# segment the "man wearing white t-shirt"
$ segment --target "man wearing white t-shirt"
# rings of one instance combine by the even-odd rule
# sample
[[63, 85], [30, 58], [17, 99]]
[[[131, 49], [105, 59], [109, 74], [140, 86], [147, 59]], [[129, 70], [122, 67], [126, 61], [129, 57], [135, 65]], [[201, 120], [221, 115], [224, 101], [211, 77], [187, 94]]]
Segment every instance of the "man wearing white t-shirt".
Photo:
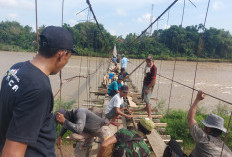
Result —
[[[107, 117], [110, 121], [111, 119], [110, 123], [116, 126], [120, 126], [120, 124], [115, 121], [118, 117], [119, 115], [123, 116], [127, 118], [131, 118], [133, 117], [132, 114], [131, 116], [132, 112], [126, 108], [123, 107], [122, 105], [124, 101], [123, 102], [123, 97], [126, 97], [128, 93], [128, 86], [124, 85], [120, 88], [120, 89], [119, 93], [114, 96], [109, 102], [106, 108], [105, 115], [106, 113], [106, 119]], [[130, 113], [130, 115], [128, 115], [124, 113], [123, 114], [123, 110], [125, 110], [125, 109]]]

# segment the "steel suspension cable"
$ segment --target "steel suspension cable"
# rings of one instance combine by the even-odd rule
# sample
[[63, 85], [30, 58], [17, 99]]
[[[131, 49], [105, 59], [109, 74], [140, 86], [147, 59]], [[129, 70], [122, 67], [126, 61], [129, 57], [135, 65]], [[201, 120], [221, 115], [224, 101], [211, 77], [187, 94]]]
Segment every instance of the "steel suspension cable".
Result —
[[37, 0], [35, 0], [35, 7], [36, 21], [36, 34], [37, 48], [37, 54], [39, 50], [38, 39], [39, 41], [38, 32], [38, 24], [37, 11]]
[[[59, 93], [60, 91], [59, 105], [59, 111], [61, 109], [62, 97], [62, 84], [63, 86], [62, 79], [62, 71], [61, 69], [59, 74], [60, 82], [60, 89]], [[63, 27], [63, 16], [64, 4], [64, 0], [62, 0], [62, 16], [61, 23], [61, 27]], [[61, 146], [59, 149], [60, 151], [61, 157], [63, 157], [63, 154]], [[61, 127], [59, 124], [59, 132], [60, 134]]]
[[227, 126], [227, 130], [225, 138], [223, 142], [223, 144], [220, 157], [222, 157], [223, 152], [225, 144], [226, 141], [229, 133], [230, 123], [231, 125], [232, 114], [232, 110], [230, 116], [229, 121]]
[[[194, 78], [193, 82], [194, 80], [193, 85], [193, 89], [195, 88], [197, 73], [199, 61], [198, 60], [200, 54], [203, 48], [203, 42], [202, 37], [204, 33], [205, 29], [205, 26], [207, 18], [208, 12], [210, 1], [211, 0], [208, 0], [208, 3], [205, 17], [204, 22], [204, 26], [203, 24], [204, 28], [202, 34], [200, 37], [199, 42], [199, 47], [197, 55], [197, 62], [195, 68]], [[184, 150], [186, 149], [187, 137], [187, 131], [188, 125], [186, 125], [186, 131], [184, 145]], [[194, 103], [193, 102], [193, 98], [194, 90], [192, 90], [191, 102], [190, 104]]]
[[156, 22], [168, 11], [172, 6], [173, 8], [173, 5], [179, 0], [175, 0], [174, 2], [169, 5], [167, 9], [166, 9], [161, 13], [162, 14], [158, 16], [147, 28], [143, 31], [142, 32], [137, 38], [130, 43], [129, 42], [128, 47], [129, 49], [131, 45], [136, 41], [145, 33], [146, 33], [147, 30]]
[[[170, 103], [171, 101], [172, 91], [174, 79], [176, 66], [176, 58], [179, 51], [179, 45], [181, 34], [181, 32], [180, 32], [182, 28], [184, 14], [185, 12], [185, 0], [184, 1], [184, 2], [182, 14], [181, 25], [180, 23], [178, 38], [177, 45], [177, 49], [175, 55], [174, 67], [173, 70], [171, 82], [171, 86], [169, 96], [168, 106], [167, 115], [167, 123], [168, 125], [169, 115]], [[167, 135], [167, 126], [165, 131], [166, 133]]]
[[[158, 80], [157, 94], [156, 98], [157, 98], [156, 104], [157, 104], [159, 93], [160, 77], [160, 74]], [[161, 75], [162, 63], [163, 59], [161, 58], [160, 67], [159, 72]], [[167, 22], [167, 26], [168, 28], [169, 19], [169, 15], [170, 9], [168, 12]], [[165, 46], [166, 43], [166, 37], [165, 35], [164, 44]]]

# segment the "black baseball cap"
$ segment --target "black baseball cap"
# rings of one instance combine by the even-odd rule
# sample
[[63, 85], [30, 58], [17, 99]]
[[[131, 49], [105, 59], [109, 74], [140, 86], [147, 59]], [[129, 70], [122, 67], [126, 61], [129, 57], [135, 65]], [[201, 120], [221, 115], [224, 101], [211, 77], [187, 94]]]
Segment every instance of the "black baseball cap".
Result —
[[70, 32], [65, 29], [61, 27], [53, 26], [48, 26], [41, 32], [40, 37], [40, 47], [49, 48], [54, 48], [70, 50], [74, 53], [78, 53], [73, 49], [73, 39], [70, 33]]

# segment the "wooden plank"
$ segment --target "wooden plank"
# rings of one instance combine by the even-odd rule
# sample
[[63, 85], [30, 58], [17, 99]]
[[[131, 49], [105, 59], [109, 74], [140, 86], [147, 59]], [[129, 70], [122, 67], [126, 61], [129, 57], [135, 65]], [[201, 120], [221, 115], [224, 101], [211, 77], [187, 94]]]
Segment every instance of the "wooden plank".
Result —
[[[155, 125], [155, 127], [167, 127], [167, 123], [154, 123]], [[127, 125], [128, 126], [135, 126], [131, 123], [130, 122], [126, 123]]]
[[126, 118], [124, 117], [122, 117], [123, 128], [126, 129], [127, 129], [127, 125]]
[[167, 127], [167, 123], [154, 123], [156, 127]]
[[[160, 123], [160, 119], [153, 119], [151, 120], [155, 123]], [[138, 118], [134, 118], [134, 121], [138, 123], [141, 119], [141, 118], [136, 119]]]
[[104, 102], [102, 112], [102, 116], [100, 117], [105, 118], [105, 110], [108, 104], [109, 100], [110, 99], [105, 98], [107, 99], [104, 99]]
[[94, 91], [90, 91], [90, 93], [92, 93], [96, 95], [103, 95], [108, 94], [104, 92]]
[[163, 157], [163, 154], [166, 147], [166, 145], [163, 140], [155, 129], [152, 129], [154, 130], [150, 133], [152, 134], [147, 135], [147, 139], [148, 139], [151, 146], [155, 155], [155, 157]]
[[171, 139], [171, 136], [169, 135], [160, 135], [162, 139]]
[[[163, 139], [164, 142], [167, 143], [171, 140], [169, 139]], [[175, 140], [179, 143], [183, 143], [183, 140]]]
[[129, 97], [127, 97], [129, 104], [129, 106], [133, 108], [137, 108], [137, 107], [136, 103], [132, 101], [132, 97], [127, 96]]
[[[152, 118], [156, 119], [160, 119], [164, 117], [161, 115], [152, 115]], [[148, 117], [148, 115], [132, 115], [137, 118], [137, 117], [144, 118]]]

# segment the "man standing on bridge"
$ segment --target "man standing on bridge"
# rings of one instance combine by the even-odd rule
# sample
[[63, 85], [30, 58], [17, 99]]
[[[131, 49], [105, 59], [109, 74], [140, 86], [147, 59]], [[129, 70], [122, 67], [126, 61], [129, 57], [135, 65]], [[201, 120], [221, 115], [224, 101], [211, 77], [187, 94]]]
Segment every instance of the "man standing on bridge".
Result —
[[123, 57], [121, 61], [121, 68], [122, 68], [126, 69], [127, 65], [128, 61], [129, 63], [128, 57], [127, 59], [123, 53], [122, 56]]
[[0, 152], [2, 152], [2, 157], [55, 157], [55, 151], [54, 147], [55, 143], [55, 132], [54, 121], [52, 113], [54, 102], [49, 77], [47, 76], [56, 74], [67, 64], [72, 52], [76, 52], [73, 49], [73, 39], [71, 35], [68, 31], [61, 27], [49, 26], [44, 29], [40, 35], [40, 47], [37, 55], [32, 60], [18, 63], [12, 66], [3, 78], [1, 87], [0, 98]]
[[150, 100], [154, 86], [156, 82], [156, 79], [157, 69], [153, 62], [153, 58], [152, 55], [148, 55], [146, 59], [146, 66], [144, 70], [144, 76], [146, 77], [144, 77], [142, 93], [142, 98], [145, 103], [146, 103], [146, 107], [143, 109], [146, 109], [148, 114], [148, 116], [150, 119], [152, 118], [151, 113], [151, 107]]

